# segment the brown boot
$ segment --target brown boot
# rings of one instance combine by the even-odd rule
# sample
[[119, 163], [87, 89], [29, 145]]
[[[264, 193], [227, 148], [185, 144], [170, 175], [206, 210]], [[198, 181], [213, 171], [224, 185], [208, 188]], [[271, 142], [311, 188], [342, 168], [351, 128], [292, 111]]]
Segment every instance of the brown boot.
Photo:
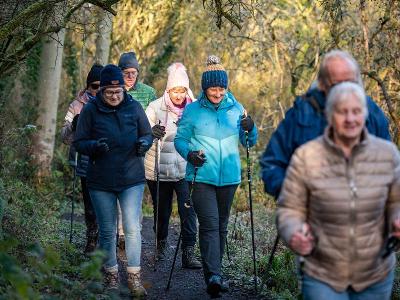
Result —
[[200, 261], [195, 257], [194, 250], [194, 246], [187, 246], [182, 249], [182, 266], [183, 268], [192, 269], [201, 269], [202, 267], [202, 265]]
[[109, 290], [118, 290], [119, 288], [119, 281], [118, 270], [118, 266], [116, 266], [111, 268], [103, 270], [104, 276], [104, 289]]
[[139, 299], [143, 298], [147, 296], [147, 292], [146, 290], [141, 283], [140, 272], [141, 271], [131, 272], [128, 271], [128, 287], [130, 290], [133, 298], [135, 299]]

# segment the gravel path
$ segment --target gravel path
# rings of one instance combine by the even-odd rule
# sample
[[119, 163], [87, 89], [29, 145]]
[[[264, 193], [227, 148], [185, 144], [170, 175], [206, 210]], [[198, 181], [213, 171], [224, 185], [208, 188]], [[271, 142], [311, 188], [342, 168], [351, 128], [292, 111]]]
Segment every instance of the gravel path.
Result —
[[[146, 217], [143, 220], [142, 234], [144, 241], [142, 245], [142, 260], [141, 265], [143, 273], [143, 282], [148, 292], [148, 299], [200, 299], [202, 300], [210, 298], [205, 289], [205, 285], [203, 277], [202, 270], [189, 270], [181, 268], [181, 253], [179, 250], [170, 289], [166, 292], [166, 287], [173, 258], [174, 251], [179, 233], [179, 227], [170, 226], [168, 241], [170, 246], [168, 259], [157, 263], [155, 272], [154, 270], [154, 234], [152, 228], [152, 218]], [[254, 296], [241, 290], [240, 287], [236, 287], [231, 285], [229, 293], [225, 293], [220, 299], [257, 299]], [[119, 251], [119, 256], [121, 268], [120, 273], [122, 280], [122, 284], [126, 286], [126, 273], [125, 269], [126, 261], [124, 251]], [[130, 299], [127, 295], [125, 299]]]

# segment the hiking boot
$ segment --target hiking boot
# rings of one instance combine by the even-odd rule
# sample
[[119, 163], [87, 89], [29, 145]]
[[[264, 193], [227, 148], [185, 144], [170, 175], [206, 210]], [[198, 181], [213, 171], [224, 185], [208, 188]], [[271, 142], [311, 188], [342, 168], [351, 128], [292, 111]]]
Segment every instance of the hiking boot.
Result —
[[115, 291], [119, 289], [119, 284], [118, 267], [115, 268], [117, 269], [113, 268], [109, 270], [104, 270], [104, 287], [106, 290]]
[[220, 295], [222, 283], [222, 279], [221, 276], [217, 275], [213, 275], [209, 278], [207, 286], [207, 293], [213, 298], [219, 297]]
[[97, 228], [88, 228], [86, 232], [86, 244], [85, 248], [84, 253], [87, 254], [91, 253], [96, 249], [98, 236], [98, 232]]
[[194, 250], [194, 246], [187, 246], [182, 249], [182, 266], [183, 268], [192, 269], [201, 269], [202, 267], [202, 265], [200, 261], [195, 257]]
[[135, 272], [129, 273], [128, 271], [128, 287], [131, 292], [131, 294], [134, 299], [138, 299], [143, 298], [147, 296], [147, 292], [146, 290], [141, 283], [140, 272]]
[[167, 256], [168, 248], [168, 244], [166, 239], [162, 240], [157, 241], [157, 249], [156, 256], [157, 260], [164, 260]]

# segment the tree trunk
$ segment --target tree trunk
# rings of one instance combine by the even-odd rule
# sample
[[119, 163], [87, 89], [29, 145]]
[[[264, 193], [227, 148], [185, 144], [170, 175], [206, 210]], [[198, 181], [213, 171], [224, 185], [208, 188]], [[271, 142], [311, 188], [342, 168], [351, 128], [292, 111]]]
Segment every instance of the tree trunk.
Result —
[[38, 169], [38, 177], [40, 178], [50, 173], [55, 141], [57, 112], [59, 95], [59, 89], [61, 77], [63, 48], [65, 30], [61, 30], [60, 32], [44, 39], [40, 62], [39, 79], [38, 93], [40, 101], [39, 106], [39, 116], [37, 121], [38, 129], [37, 135], [35, 136], [33, 152]]
[[95, 62], [105, 65], [108, 64], [109, 58], [111, 41], [112, 23], [112, 14], [101, 9], [99, 9], [97, 18], [98, 18], [96, 26], [97, 26], [97, 32], [98, 32], [96, 40], [96, 45]]

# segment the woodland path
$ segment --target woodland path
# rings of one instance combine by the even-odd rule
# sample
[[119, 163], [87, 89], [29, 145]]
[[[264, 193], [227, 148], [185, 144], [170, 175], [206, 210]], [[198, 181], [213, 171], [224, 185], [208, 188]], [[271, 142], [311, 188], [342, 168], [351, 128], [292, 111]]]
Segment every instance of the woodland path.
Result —
[[[156, 271], [154, 271], [154, 234], [152, 228], [152, 218], [148, 217], [144, 217], [143, 221], [142, 234], [144, 241], [142, 245], [142, 262], [141, 262], [143, 282], [148, 292], [148, 299], [192, 299], [194, 300], [199, 299], [203, 300], [210, 299], [209, 295], [206, 293], [202, 270], [189, 270], [181, 268], [181, 253], [179, 250], [170, 289], [166, 292], [166, 287], [173, 258], [174, 252], [176, 246], [179, 233], [179, 225], [170, 225], [168, 241], [170, 246], [169, 253], [169, 257], [165, 261], [157, 262]], [[249, 292], [241, 290], [240, 286], [239, 288], [231, 285], [229, 293], [222, 294], [221, 299], [258, 299]], [[120, 265], [123, 265], [120, 270], [122, 285], [126, 287], [126, 259], [123, 251], [119, 251], [119, 255]], [[130, 299], [128, 297], [123, 299]]]

